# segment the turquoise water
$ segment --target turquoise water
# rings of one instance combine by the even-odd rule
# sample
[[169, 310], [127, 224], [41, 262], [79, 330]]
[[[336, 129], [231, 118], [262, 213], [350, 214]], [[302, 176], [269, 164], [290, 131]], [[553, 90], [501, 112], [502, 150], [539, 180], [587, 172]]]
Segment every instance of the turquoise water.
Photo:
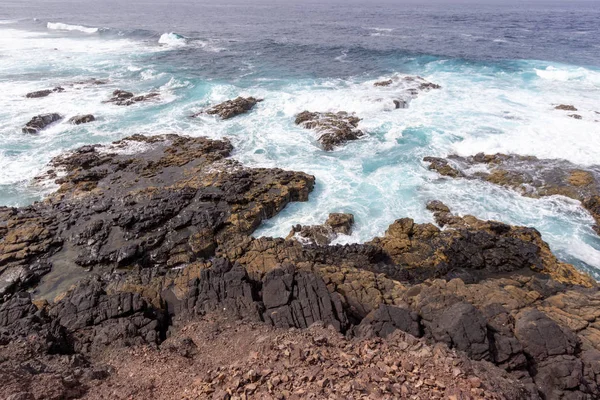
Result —
[[[600, 271], [600, 241], [591, 228], [594, 219], [574, 201], [560, 197], [529, 199], [482, 182], [442, 179], [421, 161], [424, 156], [471, 155], [480, 152], [510, 152], [548, 158], [563, 158], [584, 166], [598, 163], [600, 151], [600, 71], [597, 67], [553, 61], [550, 53], [545, 60], [482, 57], [478, 59], [418, 53], [388, 44], [356, 47], [337, 44], [313, 46], [303, 36], [286, 47], [284, 42], [273, 43], [263, 36], [246, 43], [235, 37], [197, 37], [182, 28], [177, 35], [166, 32], [95, 30], [106, 25], [74, 20], [41, 19], [28, 19], [4, 20], [0, 25], [0, 204], [22, 206], [42, 198], [53, 186], [37, 186], [30, 180], [41, 172], [52, 157], [86, 143], [107, 143], [134, 133], [157, 134], [172, 133], [230, 139], [235, 147], [234, 157], [249, 166], [276, 167], [314, 173], [318, 182], [309, 202], [289, 205], [280, 215], [264, 223], [256, 235], [286, 236], [292, 225], [321, 223], [330, 212], [352, 212], [357, 221], [353, 236], [337, 239], [341, 243], [366, 241], [380, 234], [397, 218], [409, 216], [420, 222], [433, 222], [424, 205], [431, 199], [443, 200], [454, 212], [537, 228], [561, 258], [593, 272]], [[303, 110], [356, 112], [362, 119], [360, 127], [368, 136], [331, 152], [321, 151], [315, 134], [293, 125], [294, 115]], [[206, 115], [193, 120], [187, 117], [205, 107], [242, 94], [266, 99], [248, 114], [225, 122]], [[406, 110], [393, 110], [392, 99], [408, 97], [403, 87], [375, 88], [374, 81], [417, 74], [444, 88], [419, 95]], [[68, 117], [92, 112], [99, 120], [79, 127], [60, 122], [37, 135], [25, 135], [19, 130], [33, 115], [57, 111]], [[116, 88], [142, 93], [159, 91], [160, 101], [123, 107], [100, 103]], [[342, 29], [352, 26], [367, 36], [359, 40], [384, 40], [398, 28], [371, 20], [372, 29], [346, 21]], [[67, 91], [41, 99], [24, 99], [25, 93], [61, 85]], [[575, 104], [584, 119], [575, 120], [552, 108], [557, 104]], [[109, 79], [108, 85], [69, 85], [90, 78]], [[503, 46], [504, 39], [487, 38], [487, 46]], [[578, 53], [582, 61], [591, 62], [587, 50]]]

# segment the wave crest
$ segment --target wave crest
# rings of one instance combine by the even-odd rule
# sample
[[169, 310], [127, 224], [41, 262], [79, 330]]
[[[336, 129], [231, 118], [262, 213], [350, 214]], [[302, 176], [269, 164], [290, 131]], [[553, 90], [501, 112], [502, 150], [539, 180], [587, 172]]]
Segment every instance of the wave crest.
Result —
[[88, 27], [83, 26], [79, 25], [72, 25], [63, 23], [59, 23], [47, 22], [47, 28], [53, 30], [75, 31], [79, 31], [81, 32], [91, 34], [96, 33], [100, 30], [98, 28]]
[[171, 32], [171, 33], [163, 33], [159, 39], [158, 43], [164, 45], [176, 47], [181, 47], [187, 45], [187, 39], [183, 36], [179, 34]]

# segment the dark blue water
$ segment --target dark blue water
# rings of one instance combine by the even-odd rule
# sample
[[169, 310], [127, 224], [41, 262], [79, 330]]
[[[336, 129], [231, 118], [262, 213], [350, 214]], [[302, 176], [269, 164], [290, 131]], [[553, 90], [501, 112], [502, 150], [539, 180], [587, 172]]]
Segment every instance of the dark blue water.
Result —
[[[0, 6], [0, 204], [23, 205], [39, 199], [52, 188], [31, 183], [53, 156], [86, 143], [106, 143], [134, 133], [157, 134], [168, 132], [230, 139], [235, 147], [234, 157], [251, 166], [283, 167], [315, 174], [317, 186], [308, 203], [296, 203], [262, 226], [257, 234], [285, 236], [292, 225], [321, 223], [329, 212], [352, 212], [358, 221], [353, 235], [340, 242], [364, 241], [381, 234], [394, 219], [409, 216], [420, 222], [433, 221], [424, 204], [433, 199], [442, 200], [458, 213], [536, 227], [560, 257], [592, 272], [600, 270], [600, 241], [591, 228], [594, 219], [576, 202], [563, 198], [527, 199], [511, 191], [480, 182], [441, 179], [421, 162], [424, 156], [505, 152], [566, 159], [581, 165], [599, 164], [600, 152], [600, 2], [514, 2], [494, 4], [444, 2], [360, 1], [176, 1], [4, 0]], [[315, 134], [293, 125], [294, 114], [306, 110], [347, 111], [359, 114], [366, 137], [332, 152], [321, 151]], [[248, 115], [223, 122], [211, 117], [187, 118], [203, 107], [240, 95], [252, 95], [266, 99]], [[374, 81], [418, 75], [443, 87], [412, 100], [407, 110], [392, 110], [392, 100], [407, 96], [404, 87], [375, 88]], [[80, 126], [58, 123], [37, 136], [23, 135], [20, 129], [33, 115], [44, 112], [59, 112], [67, 117], [88, 112], [97, 116], [97, 122]], [[159, 91], [160, 101], [125, 108], [101, 103], [117, 88], [140, 93]], [[25, 92], [63, 85], [69, 90], [40, 100], [24, 99]], [[553, 109], [556, 104], [576, 104], [581, 121]], [[70, 85], [89, 78], [108, 79], [107, 86]]]

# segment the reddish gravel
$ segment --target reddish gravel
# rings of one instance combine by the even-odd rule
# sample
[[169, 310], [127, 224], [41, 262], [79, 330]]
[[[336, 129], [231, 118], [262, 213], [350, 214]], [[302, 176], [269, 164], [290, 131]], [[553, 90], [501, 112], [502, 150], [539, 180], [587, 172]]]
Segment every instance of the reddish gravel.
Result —
[[184, 325], [157, 349], [149, 347], [106, 350], [97, 361], [110, 365], [113, 369], [111, 376], [91, 387], [85, 399], [359, 399], [516, 399], [529, 398], [522, 385], [498, 368], [487, 362], [474, 362], [442, 345], [428, 346], [423, 341], [398, 331], [386, 339], [348, 339], [333, 330], [317, 325], [305, 330], [282, 330], [255, 323], [209, 317]]

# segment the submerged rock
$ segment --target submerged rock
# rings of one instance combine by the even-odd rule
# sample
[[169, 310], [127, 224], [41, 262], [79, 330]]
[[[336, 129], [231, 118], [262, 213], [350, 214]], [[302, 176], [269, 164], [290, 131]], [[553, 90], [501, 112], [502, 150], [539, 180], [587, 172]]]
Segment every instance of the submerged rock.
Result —
[[[244, 97], [239, 97], [233, 100], [229, 100], [208, 109], [204, 113], [211, 115], [217, 115], [225, 120], [246, 113], [252, 109], [258, 103], [264, 101], [261, 99], [257, 99], [253, 97], [243, 98]], [[200, 114], [195, 114], [194, 117]]]
[[143, 95], [136, 96], [131, 92], [126, 91], [122, 90], [115, 90], [112, 94], [112, 98], [102, 103], [111, 103], [122, 106], [129, 106], [136, 103], [148, 101], [156, 98], [160, 96], [159, 94], [154, 92]]
[[44, 114], [33, 117], [22, 129], [23, 133], [28, 133], [32, 134], [37, 133], [50, 125], [63, 119], [61, 115], [57, 113], [52, 113], [48, 114]]
[[59, 87], [57, 87], [53, 89], [42, 90], [29, 93], [25, 96], [28, 98], [39, 98], [46, 97], [53, 93], [63, 92], [65, 88]]
[[85, 115], [81, 115], [75, 116], [69, 119], [69, 123], [76, 125], [78, 125], [92, 122], [96, 120], [96, 119], [93, 115], [89, 114]]
[[393, 81], [394, 80], [390, 79], [388, 80], [375, 82], [374, 85], [376, 87], [386, 87], [392, 85]]
[[[502, 186], [517, 190], [523, 195], [530, 197], [561, 195], [579, 200], [595, 219], [596, 223], [595, 229], [599, 232], [600, 218], [600, 209], [597, 205], [600, 194], [600, 166], [581, 167], [565, 160], [541, 159], [530, 156], [510, 155], [500, 154], [488, 155], [481, 153], [474, 156], [467, 157], [451, 156], [446, 159], [427, 157], [423, 160], [430, 163], [429, 168], [435, 170], [442, 175], [455, 178], [460, 177], [471, 179], [479, 179]], [[475, 173], [470, 168], [477, 165], [487, 166], [486, 172], [478, 168]]]
[[578, 109], [572, 105], [560, 104], [555, 107], [556, 110], [573, 111], [578, 111]]
[[336, 147], [347, 142], [361, 138], [364, 134], [361, 130], [357, 128], [361, 119], [352, 114], [345, 112], [332, 113], [330, 112], [325, 113], [304, 111], [296, 116], [295, 123], [302, 126], [307, 129], [312, 129], [322, 134], [317, 140], [322, 144], [324, 150], [331, 151]]

